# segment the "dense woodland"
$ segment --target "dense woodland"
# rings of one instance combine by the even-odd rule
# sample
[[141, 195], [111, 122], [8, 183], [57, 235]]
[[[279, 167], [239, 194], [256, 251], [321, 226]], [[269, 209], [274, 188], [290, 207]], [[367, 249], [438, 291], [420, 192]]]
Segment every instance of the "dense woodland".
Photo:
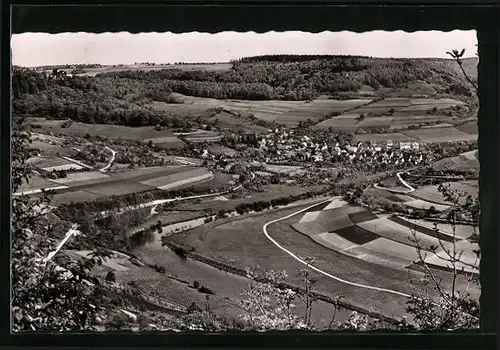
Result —
[[[380, 59], [350, 56], [296, 56], [279, 55], [247, 58], [234, 61], [231, 71], [186, 71], [179, 69], [169, 69], [157, 71], [126, 71], [102, 74], [101, 77], [117, 77], [166, 84], [175, 92], [202, 97], [265, 100], [277, 99], [286, 100], [307, 100], [322, 94], [334, 94], [340, 91], [356, 91], [364, 85], [368, 85], [375, 89], [384, 88], [403, 88], [407, 83], [419, 80], [435, 84], [445, 93], [470, 95], [468, 84], [453, 61], [436, 59]], [[476, 61], [472, 60], [466, 63], [473, 67]]]
[[45, 117], [49, 119], [70, 119], [81, 122], [88, 123], [114, 124], [130, 126], [160, 125], [168, 127], [179, 128], [189, 127], [188, 121], [142, 106], [147, 102], [157, 97], [155, 94], [169, 95], [171, 90], [164, 91], [157, 87], [151, 86], [147, 89], [142, 85], [130, 79], [98, 79], [90, 77], [73, 77], [65, 75], [63, 71], [55, 71], [49, 75], [28, 70], [15, 70], [12, 77], [13, 99], [13, 109], [14, 115]]

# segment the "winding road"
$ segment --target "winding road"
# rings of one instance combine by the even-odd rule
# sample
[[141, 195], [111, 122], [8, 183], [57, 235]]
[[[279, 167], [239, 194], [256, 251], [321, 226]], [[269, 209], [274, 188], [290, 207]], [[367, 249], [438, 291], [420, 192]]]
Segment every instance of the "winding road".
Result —
[[417, 190], [410, 185], [404, 180], [402, 179], [401, 174], [405, 172], [398, 172], [396, 175], [398, 181], [405, 187], [409, 189], [405, 191], [392, 189], [390, 188], [383, 187], [377, 184], [374, 185], [375, 188], [385, 190], [393, 193], [404, 194], [411, 193]]
[[331, 274], [312, 265], [295, 254], [289, 250], [280, 245], [276, 240], [271, 237], [267, 230], [268, 226], [274, 223], [285, 220], [308, 210], [312, 208], [340, 197], [334, 197], [307, 207], [298, 211], [281, 218], [276, 219], [268, 222], [263, 226], [263, 231], [267, 239], [273, 243], [276, 247], [283, 251], [296, 260], [300, 263], [321, 274], [342, 283], [361, 288], [379, 291], [397, 295], [409, 298], [411, 297], [411, 295], [394, 290], [389, 289], [381, 288], [374, 286], [366, 285], [353, 282], [346, 280]]
[[[272, 220], [263, 225], [263, 231], [266, 238], [278, 248], [286, 253], [298, 262], [323, 275], [339, 282], [356, 287], [366, 289], [378, 291], [401, 296], [408, 298], [413, 298], [414, 296], [394, 290], [378, 287], [371, 285], [366, 285], [349, 281], [329, 273], [314, 266], [282, 246], [274, 239], [270, 235], [267, 230], [268, 226], [274, 223], [285, 220], [296, 215], [306, 211], [316, 206], [317, 206], [341, 197], [334, 197], [310, 206], [288, 215], [274, 220]], [[460, 309], [458, 311], [471, 317], [477, 318], [477, 317]], [[435, 307], [440, 305], [437, 303], [431, 302]]]
[[116, 157], [117, 152], [110, 148], [111, 147], [106, 146], [104, 147], [112, 153], [112, 154], [111, 158], [106, 166], [100, 169], [99, 171], [104, 172], [106, 172], [112, 165]]

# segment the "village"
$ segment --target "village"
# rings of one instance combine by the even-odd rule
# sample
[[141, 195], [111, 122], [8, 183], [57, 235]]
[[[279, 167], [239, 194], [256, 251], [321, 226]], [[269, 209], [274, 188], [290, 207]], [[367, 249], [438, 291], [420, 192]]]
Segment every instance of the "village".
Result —
[[356, 142], [345, 140], [339, 140], [331, 136], [325, 136], [321, 133], [313, 135], [308, 135], [296, 129], [277, 128], [265, 135], [257, 137], [254, 146], [251, 151], [246, 148], [239, 156], [226, 152], [222, 154], [213, 154], [206, 148], [199, 150], [201, 157], [207, 160], [215, 160], [227, 166], [234, 158], [246, 158], [245, 155], [253, 161], [269, 164], [282, 165], [306, 165], [321, 167], [344, 165], [374, 166], [381, 167], [404, 167], [421, 165], [427, 162], [428, 155], [423, 146], [418, 142], [394, 142], [389, 140], [381, 142], [372, 141], [366, 142]]

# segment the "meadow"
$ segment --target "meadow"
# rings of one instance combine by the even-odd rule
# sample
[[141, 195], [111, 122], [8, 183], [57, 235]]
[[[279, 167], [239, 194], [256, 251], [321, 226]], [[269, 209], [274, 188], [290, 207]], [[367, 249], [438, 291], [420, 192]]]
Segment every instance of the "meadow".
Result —
[[461, 141], [470, 141], [477, 140], [477, 135], [472, 134], [468, 134], [455, 128], [428, 128], [422, 129], [420, 129], [403, 131], [404, 134], [417, 140], [425, 143], [442, 142], [450, 141], [454, 142]]
[[214, 64], [160, 64], [150, 65], [144, 64], [122, 65], [106, 65], [101, 67], [93, 68], [84, 68], [84, 73], [79, 73], [75, 75], [95, 76], [99, 74], [108, 73], [112, 73], [126, 71], [152, 71], [166, 69], [178, 69], [186, 71], [196, 70], [209, 71], [226, 71], [231, 69], [232, 65], [231, 63], [218, 63]]

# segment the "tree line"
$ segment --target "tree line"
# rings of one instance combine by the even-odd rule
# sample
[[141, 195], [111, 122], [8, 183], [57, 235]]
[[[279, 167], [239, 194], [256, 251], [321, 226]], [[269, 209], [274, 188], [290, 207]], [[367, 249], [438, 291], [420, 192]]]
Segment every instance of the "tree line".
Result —
[[470, 95], [467, 82], [453, 64], [446, 60], [432, 59], [388, 59], [348, 56], [294, 56], [279, 55], [248, 58], [234, 61], [231, 71], [204, 71], [198, 70], [186, 71], [179, 69], [167, 69], [151, 71], [127, 71], [104, 73], [97, 76], [99, 77], [139, 80], [153, 86], [161, 82], [168, 85], [174, 92], [195, 96], [218, 98], [233, 98], [253, 100], [269, 100], [273, 99], [290, 100], [307, 100], [322, 94], [335, 94], [341, 91], [356, 91], [363, 85], [368, 85], [376, 89], [383, 88], [398, 88], [405, 87], [407, 83], [417, 80], [424, 81], [438, 85], [444, 93], [453, 93]]

